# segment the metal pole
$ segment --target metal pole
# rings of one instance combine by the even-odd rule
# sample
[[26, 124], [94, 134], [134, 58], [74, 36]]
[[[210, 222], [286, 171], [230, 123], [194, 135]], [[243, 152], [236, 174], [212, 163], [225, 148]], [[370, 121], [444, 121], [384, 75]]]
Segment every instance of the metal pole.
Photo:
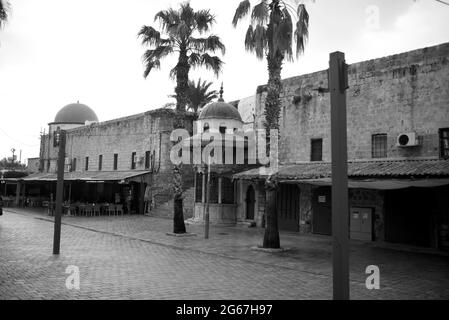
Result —
[[59, 254], [60, 250], [60, 245], [61, 223], [62, 206], [63, 194], [64, 174], [65, 154], [65, 144], [66, 138], [64, 130], [60, 130], [59, 135], [59, 146], [57, 166], [57, 180], [56, 199], [54, 231], [53, 254]]
[[349, 277], [348, 228], [348, 189], [347, 166], [347, 131], [346, 108], [347, 70], [344, 53], [340, 52], [335, 52], [330, 54], [329, 82], [331, 109], [331, 142], [332, 164], [332, 225], [333, 247], [333, 299], [338, 300], [345, 300], [349, 299]]
[[205, 222], [205, 231], [204, 235], [205, 239], [208, 239], [209, 237], [209, 209], [210, 189], [210, 156], [208, 159], [208, 168], [206, 190], [206, 203]]
[[145, 201], [144, 199], [145, 195], [145, 191], [144, 187], [143, 176], [141, 176], [140, 181], [140, 185], [139, 192], [140, 190], [139, 207], [139, 214], [143, 215], [145, 210], [144, 211]]

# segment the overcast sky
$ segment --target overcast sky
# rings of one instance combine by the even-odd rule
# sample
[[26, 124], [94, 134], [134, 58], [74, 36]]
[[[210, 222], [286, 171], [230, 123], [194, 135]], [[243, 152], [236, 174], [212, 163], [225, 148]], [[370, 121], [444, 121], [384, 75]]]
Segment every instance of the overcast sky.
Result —
[[[136, 36], [142, 24], [158, 26], [153, 20], [155, 13], [170, 6], [177, 6], [181, 1], [143, 0], [10, 0], [12, 10], [9, 21], [0, 33], [0, 158], [11, 155], [10, 149], [22, 150], [22, 159], [39, 156], [39, 134], [53, 119], [58, 110], [67, 104], [78, 101], [91, 107], [102, 121], [155, 109], [172, 100], [166, 96], [172, 93], [175, 83], [168, 78], [168, 72], [176, 63], [176, 57], [163, 61], [163, 67], [144, 80], [141, 56], [144, 50]], [[284, 65], [282, 73], [284, 78], [328, 68], [329, 53], [337, 50], [345, 52], [347, 62], [351, 63], [438, 44], [449, 41], [449, 7], [434, 0], [304, 0], [310, 15], [310, 37], [305, 53], [298, 61]], [[257, 85], [267, 83], [266, 63], [245, 52], [243, 43], [248, 21], [233, 29], [231, 23], [234, 12], [240, 0], [190, 0], [194, 9], [210, 8], [216, 16], [216, 24], [212, 32], [221, 37], [226, 46], [224, 71], [217, 80], [212, 73], [201, 69], [190, 74], [191, 79], [201, 78], [215, 81], [215, 89], [223, 80], [225, 93], [224, 98], [229, 101], [254, 95]]]

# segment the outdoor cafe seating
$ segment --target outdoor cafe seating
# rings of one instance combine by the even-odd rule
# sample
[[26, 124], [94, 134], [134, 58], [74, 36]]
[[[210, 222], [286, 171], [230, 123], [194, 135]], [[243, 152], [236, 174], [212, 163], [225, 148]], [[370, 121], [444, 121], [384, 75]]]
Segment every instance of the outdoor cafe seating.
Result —
[[[87, 217], [100, 216], [115, 216], [124, 214], [123, 208], [123, 204], [101, 203], [92, 203], [76, 202], [72, 203], [64, 202], [62, 206], [63, 210], [63, 214], [70, 216], [83, 216]], [[41, 206], [48, 208], [48, 214], [53, 216], [55, 211], [55, 202], [47, 201], [43, 201]]]

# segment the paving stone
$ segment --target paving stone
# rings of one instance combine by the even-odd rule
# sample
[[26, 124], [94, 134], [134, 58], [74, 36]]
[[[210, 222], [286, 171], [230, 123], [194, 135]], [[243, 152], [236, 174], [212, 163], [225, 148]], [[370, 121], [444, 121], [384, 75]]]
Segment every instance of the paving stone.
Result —
[[[203, 239], [200, 227], [189, 226], [189, 232], [195, 232], [199, 236], [183, 238], [170, 237], [165, 234], [171, 227], [171, 220], [140, 216], [81, 218], [63, 218], [60, 256], [52, 256], [53, 224], [47, 217], [24, 211], [19, 214], [8, 211], [0, 218], [0, 299], [330, 299], [332, 295], [331, 260], [331, 247], [329, 238], [300, 236], [296, 234], [281, 233], [281, 242], [292, 250], [282, 253], [251, 252], [250, 247], [256, 245], [262, 240], [260, 229], [226, 227], [226, 235], [218, 235], [224, 231], [219, 228], [211, 228], [210, 240]], [[449, 299], [449, 257], [403, 252], [359, 244], [351, 244], [351, 299]], [[364, 283], [366, 278], [365, 269], [368, 264], [377, 264], [381, 271], [381, 290], [367, 290]], [[64, 272], [69, 265], [79, 266], [80, 275], [80, 289], [67, 289], [65, 285], [68, 275]]]

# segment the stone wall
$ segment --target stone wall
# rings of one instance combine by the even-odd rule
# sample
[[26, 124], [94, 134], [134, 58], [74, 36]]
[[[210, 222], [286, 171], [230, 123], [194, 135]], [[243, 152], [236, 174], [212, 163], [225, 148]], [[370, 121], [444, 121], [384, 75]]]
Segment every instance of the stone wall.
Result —
[[[132, 171], [131, 165], [132, 153], [136, 153], [136, 163], [135, 170], [146, 170], [145, 165], [145, 154], [148, 150], [154, 158], [154, 175], [151, 183], [156, 206], [169, 202], [173, 195], [172, 188], [172, 164], [170, 158], [170, 151], [172, 144], [170, 140], [170, 135], [173, 128], [174, 115], [172, 110], [164, 109], [158, 109], [143, 113], [104, 122], [96, 123], [67, 130], [66, 149], [66, 163], [72, 163], [76, 157], [76, 172], [85, 171], [86, 157], [89, 157], [88, 171], [99, 171], [99, 155], [102, 155], [102, 171], [113, 171], [114, 154], [118, 154], [118, 164], [117, 171]], [[57, 154], [58, 148], [53, 147], [53, 132], [42, 136], [40, 156], [44, 172], [56, 172]], [[193, 172], [191, 166], [183, 165], [183, 172], [184, 190], [193, 185]], [[192, 132], [192, 117], [188, 114], [183, 124], [188, 131]], [[187, 211], [193, 209], [186, 207]], [[47, 162], [51, 163], [49, 168]]]
[[[102, 155], [102, 171], [113, 171], [114, 153], [118, 154], [118, 171], [132, 170], [131, 165], [132, 152], [136, 152], [136, 170], [145, 170], [145, 152], [150, 151], [155, 157], [155, 170], [162, 172], [169, 172], [172, 168], [170, 157], [170, 134], [173, 129], [173, 112], [169, 110], [160, 109], [144, 113], [67, 130], [66, 156], [70, 162], [76, 157], [76, 171], [85, 171], [86, 157], [89, 157], [89, 171], [97, 171], [99, 167], [99, 155]], [[57, 149], [52, 145], [53, 133], [44, 136], [41, 153], [44, 161], [51, 160], [50, 172], [56, 172]], [[192, 119], [188, 118], [184, 121], [186, 129], [192, 131]], [[44, 164], [44, 172], [48, 166]]]
[[[367, 61], [351, 64], [349, 68], [349, 88], [347, 92], [348, 138], [348, 159], [371, 159], [371, 135], [381, 133], [388, 134], [387, 158], [418, 157], [439, 157], [438, 128], [449, 127], [449, 42], [440, 45]], [[323, 161], [330, 161], [330, 95], [321, 89], [327, 87], [327, 72], [324, 70], [283, 80], [282, 106], [280, 120], [280, 162], [287, 163], [310, 161], [310, 139], [323, 138]], [[260, 86], [257, 91], [256, 102], [256, 126], [262, 129], [264, 120], [264, 104], [266, 93], [266, 86]], [[396, 138], [402, 132], [416, 132], [420, 141], [420, 146], [416, 147], [401, 148], [396, 146]]]

